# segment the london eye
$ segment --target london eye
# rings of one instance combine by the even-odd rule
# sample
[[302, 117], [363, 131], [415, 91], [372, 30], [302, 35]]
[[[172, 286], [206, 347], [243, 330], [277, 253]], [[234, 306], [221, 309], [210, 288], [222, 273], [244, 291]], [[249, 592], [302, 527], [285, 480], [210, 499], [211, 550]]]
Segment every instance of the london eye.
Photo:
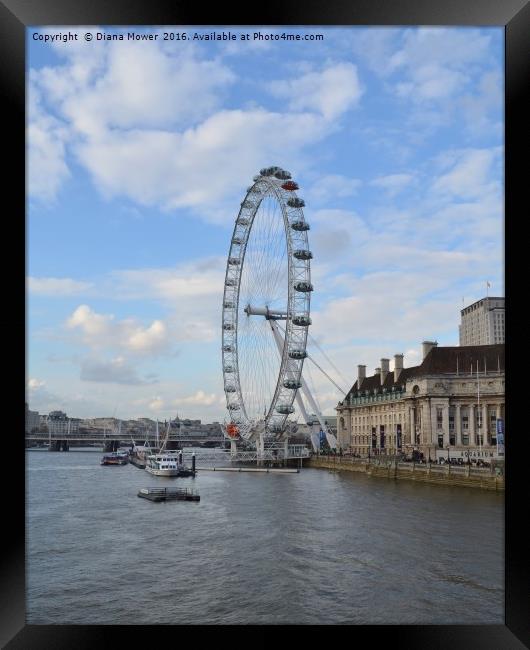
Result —
[[289, 417], [295, 410], [293, 402], [303, 382], [302, 373], [306, 352], [308, 328], [310, 324], [310, 298], [312, 290], [310, 267], [311, 253], [308, 243], [309, 226], [303, 214], [304, 201], [295, 194], [298, 186], [292, 179], [290, 173], [278, 167], [267, 167], [255, 176], [242, 201], [233, 229], [225, 276], [222, 317], [222, 359], [224, 387], [230, 422], [226, 427], [228, 437], [254, 440], [260, 434], [266, 439], [280, 439], [290, 431]]

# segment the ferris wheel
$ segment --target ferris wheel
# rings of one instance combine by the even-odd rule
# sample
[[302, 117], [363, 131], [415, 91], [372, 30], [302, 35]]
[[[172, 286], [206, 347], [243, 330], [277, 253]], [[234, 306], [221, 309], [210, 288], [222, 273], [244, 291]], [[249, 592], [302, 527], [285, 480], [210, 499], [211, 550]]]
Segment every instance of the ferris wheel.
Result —
[[228, 437], [254, 440], [259, 435], [269, 438], [281, 438], [293, 428], [288, 419], [294, 411], [295, 398], [303, 414], [308, 419], [297, 390], [307, 388], [302, 376], [303, 362], [308, 355], [306, 350], [310, 313], [310, 297], [313, 290], [310, 274], [311, 253], [308, 243], [309, 226], [303, 215], [304, 201], [296, 195], [297, 186], [290, 173], [278, 167], [270, 167], [261, 170], [247, 190], [235, 222], [226, 268], [222, 318], [222, 353], [224, 388], [231, 423], [225, 427]]

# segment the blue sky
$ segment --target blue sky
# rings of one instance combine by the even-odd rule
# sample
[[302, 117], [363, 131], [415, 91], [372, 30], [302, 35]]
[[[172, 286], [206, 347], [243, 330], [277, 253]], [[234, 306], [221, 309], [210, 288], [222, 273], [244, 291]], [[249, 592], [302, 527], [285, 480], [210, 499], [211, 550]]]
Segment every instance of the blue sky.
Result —
[[[503, 141], [504, 45], [502, 28], [263, 28], [262, 34], [324, 34], [324, 41], [252, 41], [255, 28], [229, 30], [239, 37], [235, 42], [163, 41], [164, 28], [62, 28], [27, 29], [28, 186], [27, 215], [28, 335], [27, 386], [30, 407], [44, 413], [59, 407], [73, 416], [164, 417], [179, 415], [208, 421], [225, 419], [220, 350], [220, 322], [224, 272], [233, 222], [251, 179], [263, 166], [278, 165], [290, 171], [301, 187], [313, 256], [312, 334], [340, 373], [314, 351], [314, 356], [346, 390], [355, 381], [357, 364], [365, 364], [370, 375], [381, 358], [404, 352], [406, 367], [419, 363], [423, 339], [437, 339], [440, 345], [457, 345], [460, 308], [484, 296], [490, 281], [490, 295], [503, 296]], [[341, 394], [313, 369], [311, 379], [323, 410], [330, 415]], [[85, 41], [84, 32], [122, 34], [132, 32], [158, 34], [156, 42]], [[79, 41], [49, 43], [32, 36], [77, 32]], [[214, 29], [186, 28], [187, 35]], [[250, 33], [250, 41], [239, 40], [240, 33]]]

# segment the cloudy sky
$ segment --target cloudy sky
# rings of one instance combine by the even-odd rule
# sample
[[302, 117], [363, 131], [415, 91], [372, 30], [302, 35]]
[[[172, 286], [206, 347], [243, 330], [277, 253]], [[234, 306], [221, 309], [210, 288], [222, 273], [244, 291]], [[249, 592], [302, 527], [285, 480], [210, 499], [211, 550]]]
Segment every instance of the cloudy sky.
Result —
[[[188, 41], [163, 41], [163, 30], [135, 28], [136, 33], [159, 34], [157, 41], [85, 41], [85, 31], [126, 34], [132, 29], [76, 28], [78, 42], [44, 42], [31, 36], [64, 33], [67, 29], [28, 30], [27, 390], [30, 407], [43, 413], [59, 408], [76, 417], [185, 417], [222, 421], [226, 416], [222, 383], [220, 317], [226, 259], [235, 216], [251, 179], [263, 166], [278, 165], [290, 171], [299, 185], [311, 231], [313, 292], [310, 354], [340, 385], [349, 390], [361, 362], [371, 375], [381, 358], [404, 352], [406, 367], [419, 363], [423, 339], [436, 339], [440, 345], [457, 345], [460, 309], [486, 294], [503, 296], [503, 69], [503, 28], [364, 28], [262, 29], [262, 33], [323, 34], [324, 41], [253, 41], [254, 28], [229, 31], [250, 34], [249, 41], [211, 42], [190, 40], [194, 32], [211, 33], [212, 29], [187, 28]], [[331, 415], [341, 393], [313, 366], [305, 365], [323, 411]]]

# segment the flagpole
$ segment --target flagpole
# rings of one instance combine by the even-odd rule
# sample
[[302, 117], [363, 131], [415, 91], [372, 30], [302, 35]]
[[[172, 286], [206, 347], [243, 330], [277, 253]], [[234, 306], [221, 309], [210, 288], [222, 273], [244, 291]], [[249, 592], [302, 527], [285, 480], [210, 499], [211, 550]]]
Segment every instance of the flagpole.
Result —
[[478, 359], [477, 361], [477, 394], [478, 404], [477, 406], [478, 410], [478, 414], [477, 421], [479, 432], [478, 430], [479, 436], [478, 434], [479, 442], [479, 451], [482, 452], [482, 438], [481, 434], [482, 426], [482, 415], [480, 411], [480, 383], [479, 378]]

